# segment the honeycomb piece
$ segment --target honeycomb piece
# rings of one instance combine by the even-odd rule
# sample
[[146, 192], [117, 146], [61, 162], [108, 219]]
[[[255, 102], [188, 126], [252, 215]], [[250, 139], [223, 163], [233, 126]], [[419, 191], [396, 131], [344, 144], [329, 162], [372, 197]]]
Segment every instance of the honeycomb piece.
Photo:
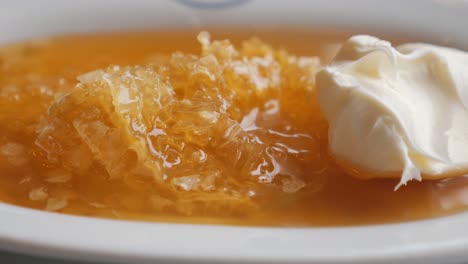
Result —
[[[305, 178], [304, 170], [321, 170], [324, 162], [310, 163], [312, 150], [318, 148], [317, 141], [309, 135], [303, 120], [284, 119], [295, 111], [281, 109], [313, 97], [314, 75], [320, 62], [313, 58], [298, 58], [276, 50], [256, 39], [245, 43], [239, 51], [227, 41], [217, 41], [211, 42], [207, 33], [202, 33], [198, 36], [203, 49], [200, 56], [176, 52], [169, 58], [158, 58], [139, 66], [113, 66], [87, 73], [78, 77], [79, 82], [72, 90], [55, 100], [36, 128], [37, 134], [36, 143], [43, 161], [48, 167], [68, 170], [76, 177], [87, 177], [99, 171], [111, 181], [122, 181], [136, 194], [150, 192], [147, 198], [155, 210], [167, 210], [188, 215], [197, 214], [208, 214], [223, 210], [232, 214], [245, 213], [255, 208], [252, 195], [259, 186], [266, 185], [288, 192], [296, 192], [308, 185], [321, 185], [321, 178]], [[128, 196], [123, 202], [126, 208], [131, 204], [139, 204], [142, 199]], [[47, 179], [56, 182], [67, 182], [71, 178], [57, 177]], [[299, 101], [295, 96], [301, 96]]]

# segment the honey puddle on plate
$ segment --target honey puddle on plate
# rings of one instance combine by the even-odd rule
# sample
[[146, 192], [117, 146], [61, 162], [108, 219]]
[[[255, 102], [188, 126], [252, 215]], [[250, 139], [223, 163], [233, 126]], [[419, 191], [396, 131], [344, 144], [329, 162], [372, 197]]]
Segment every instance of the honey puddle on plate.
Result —
[[277, 226], [321, 226], [362, 225], [405, 221], [443, 216], [464, 210], [468, 201], [468, 179], [463, 176], [439, 181], [412, 182], [394, 193], [395, 180], [359, 180], [348, 175], [336, 165], [327, 152], [327, 125], [320, 112], [315, 97], [315, 72], [330, 60], [339, 43], [349, 35], [342, 33], [322, 33], [297, 29], [272, 30], [264, 29], [259, 31], [245, 30], [226, 32], [213, 31], [211, 35], [191, 31], [115, 33], [64, 36], [7, 45], [0, 49], [0, 201], [42, 210], [87, 216], [152, 221]]

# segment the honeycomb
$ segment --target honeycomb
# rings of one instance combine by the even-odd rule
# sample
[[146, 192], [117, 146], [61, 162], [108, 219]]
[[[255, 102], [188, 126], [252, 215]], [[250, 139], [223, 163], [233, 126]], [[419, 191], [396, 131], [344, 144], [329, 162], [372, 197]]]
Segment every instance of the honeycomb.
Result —
[[[48, 168], [58, 169], [74, 178], [98, 175], [109, 181], [126, 183], [131, 193], [150, 192], [154, 210], [165, 210], [184, 215], [215, 213], [220, 210], [234, 213], [245, 213], [256, 208], [255, 197], [260, 188], [277, 189], [287, 193], [297, 192], [304, 188], [317, 189], [323, 184], [323, 176], [319, 173], [326, 165], [317, 155], [322, 144], [318, 139], [326, 130], [322, 120], [308, 104], [314, 99], [314, 76], [320, 65], [318, 58], [293, 56], [282, 50], [276, 50], [256, 39], [244, 42], [239, 50], [228, 41], [211, 41], [208, 33], [203, 32], [198, 35], [202, 54], [196, 55], [176, 52], [169, 56], [156, 56], [148, 58], [146, 64], [134, 66], [113, 66], [79, 75], [77, 86], [55, 98], [36, 128], [36, 157]], [[35, 189], [31, 197], [43, 197], [43, 191]], [[314, 123], [321, 124], [322, 131], [318, 131]]]

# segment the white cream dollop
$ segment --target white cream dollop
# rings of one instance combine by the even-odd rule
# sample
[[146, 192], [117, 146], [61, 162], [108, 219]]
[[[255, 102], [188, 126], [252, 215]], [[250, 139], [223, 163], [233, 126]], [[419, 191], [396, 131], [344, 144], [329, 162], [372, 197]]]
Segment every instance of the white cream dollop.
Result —
[[367, 177], [402, 177], [397, 188], [411, 180], [435, 179], [468, 172], [468, 53], [460, 50], [426, 44], [405, 44], [393, 48], [390, 43], [371, 36], [357, 35], [345, 42], [332, 63], [317, 74], [318, 99], [321, 109], [329, 124], [329, 147], [332, 153], [337, 159], [370, 172]]

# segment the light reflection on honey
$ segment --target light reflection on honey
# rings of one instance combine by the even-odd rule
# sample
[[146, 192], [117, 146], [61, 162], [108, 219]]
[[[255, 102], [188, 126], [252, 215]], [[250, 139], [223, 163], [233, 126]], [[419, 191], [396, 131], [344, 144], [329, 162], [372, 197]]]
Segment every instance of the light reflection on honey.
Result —
[[[307, 226], [360, 225], [414, 220], [445, 215], [464, 210], [468, 202], [467, 182], [465, 177], [436, 181], [413, 182], [394, 193], [395, 180], [359, 180], [345, 174], [328, 156], [326, 138], [327, 128], [314, 97], [313, 75], [320, 66], [316, 61], [302, 57], [320, 56], [325, 64], [339, 42], [346, 38], [347, 34], [321, 33], [287, 29], [280, 32], [266, 29], [258, 32], [249, 31], [213, 32], [212, 39], [230, 38], [236, 45], [237, 55], [225, 53], [232, 48], [227, 43], [211, 46], [207, 45], [201, 55], [195, 32], [143, 32], [68, 36], [10, 45], [0, 51], [0, 199], [5, 202], [33, 208], [87, 216], [142, 220], [246, 225]], [[257, 41], [241, 42], [255, 35], [274, 48]]]

